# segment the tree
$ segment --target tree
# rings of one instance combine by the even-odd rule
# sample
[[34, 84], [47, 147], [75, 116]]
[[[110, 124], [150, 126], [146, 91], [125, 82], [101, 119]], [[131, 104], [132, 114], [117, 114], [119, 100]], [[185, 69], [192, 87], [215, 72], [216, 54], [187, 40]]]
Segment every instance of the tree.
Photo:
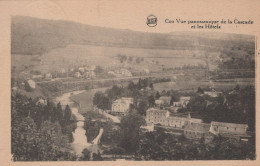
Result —
[[138, 106], [137, 110], [140, 115], [145, 115], [146, 113], [147, 108], [148, 110], [148, 105], [147, 101], [143, 100], [141, 100]]
[[107, 150], [106, 154], [113, 154], [114, 156], [115, 159], [116, 157], [116, 155], [121, 155], [126, 153], [124, 152], [126, 152], [124, 148], [120, 147], [115, 147], [111, 148], [108, 152]]
[[149, 86], [153, 91], [154, 88], [153, 83], [150, 83]]
[[96, 92], [93, 98], [93, 105], [97, 106], [100, 110], [101, 109], [106, 110], [110, 108], [110, 104], [109, 99], [106, 95], [105, 97], [105, 94], [99, 91], [100, 92]]
[[239, 91], [240, 90], [240, 86], [239, 85], [235, 85], [237, 86], [233, 89], [236, 91]]
[[172, 94], [170, 103], [172, 106], [173, 102], [178, 102], [180, 99], [180, 97], [175, 95], [173, 95]]
[[141, 61], [142, 60], [138, 57], [137, 59], [136, 57], [136, 63], [138, 63], [138, 65]]
[[131, 153], [135, 152], [136, 151], [138, 147], [139, 135], [141, 124], [142, 126], [145, 122], [143, 118], [135, 111], [131, 111], [125, 116], [121, 119], [120, 127], [122, 132], [121, 133], [121, 137], [120, 146], [126, 150], [126, 152]]
[[136, 88], [136, 84], [135, 86], [134, 82], [131, 81], [130, 83], [129, 81], [128, 88], [130, 91], [134, 91]]
[[63, 120], [63, 112], [60, 101], [57, 105], [57, 117], [60, 122]]
[[12, 125], [12, 152], [14, 161], [54, 161], [62, 159], [67, 160], [75, 160], [75, 156], [74, 156], [63, 151], [60, 149], [65, 147], [68, 141], [67, 138], [62, 135], [60, 125], [57, 123], [52, 123], [48, 121], [44, 122], [38, 130], [37, 127], [32, 118], [28, 117], [23, 119], [19, 122]]
[[108, 91], [108, 98], [112, 100], [113, 100], [121, 96], [123, 92], [123, 88], [116, 85], [115, 85], [109, 90]]
[[160, 95], [158, 91], [157, 91], [155, 95], [155, 98], [156, 100], [160, 98]]
[[93, 153], [93, 161], [102, 161], [103, 159], [99, 151], [98, 151], [97, 155], [96, 153]]
[[64, 113], [64, 119], [67, 124], [68, 124], [68, 123], [70, 120], [72, 113], [70, 108], [69, 105], [66, 105], [66, 107]]
[[128, 57], [128, 61], [131, 62], [133, 61], [133, 57]]
[[155, 104], [155, 100], [153, 95], [150, 95], [148, 99], [149, 105], [151, 107], [153, 107]]
[[93, 71], [97, 74], [101, 74], [105, 71], [104, 70], [101, 66], [96, 66], [95, 70]]
[[24, 81], [25, 90], [28, 92], [32, 92], [33, 90], [27, 81]]
[[197, 92], [201, 94], [205, 93], [204, 92], [201, 88], [202, 87], [198, 87], [198, 88]]
[[[69, 152], [63, 150], [68, 148], [67, 144], [69, 141], [67, 136], [62, 134], [62, 128], [60, 124], [54, 119], [49, 120], [52, 115], [56, 114], [55, 112], [56, 108], [54, 104], [48, 101], [46, 106], [38, 105], [36, 103], [37, 100], [28, 99], [27, 97], [18, 94], [15, 96], [12, 95], [11, 100], [11, 134], [12, 145], [11, 146], [13, 158], [14, 161], [45, 161], [68, 160], [74, 160], [76, 159], [75, 155]], [[57, 106], [61, 108], [60, 102]], [[22, 113], [27, 110], [26, 114]]]
[[86, 148], [82, 151], [82, 155], [79, 160], [84, 161], [90, 161], [91, 156], [91, 152], [87, 149]]

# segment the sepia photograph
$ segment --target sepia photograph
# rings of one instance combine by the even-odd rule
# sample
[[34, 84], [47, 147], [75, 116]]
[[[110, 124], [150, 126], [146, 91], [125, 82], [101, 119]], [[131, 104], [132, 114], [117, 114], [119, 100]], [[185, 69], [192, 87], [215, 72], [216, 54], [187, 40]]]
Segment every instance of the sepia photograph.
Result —
[[258, 140], [259, 118], [257, 112], [259, 104], [258, 71], [259, 41], [259, 16], [256, 12], [260, 3], [256, 1], [248, 2], [241, 0], [237, 3], [227, 2], [225, 7], [212, 1], [203, 3], [187, 0], [161, 1], [124, 1], [40, 0], [24, 0], [19, 2], [15, 0], [7, 3], [0, 2], [1, 38], [0, 51], [1, 75], [0, 94], [2, 115], [0, 121], [1, 130], [0, 139], [0, 154], [2, 165], [87, 165], [163, 165], [257, 165], [259, 146]]
[[13, 16], [11, 24], [11, 102], [12, 137], [11, 147], [14, 161], [46, 161], [67, 160], [71, 161], [132, 160], [255, 160], [255, 37], [248, 35], [208, 32], [174, 32], [166, 34], [149, 33], [100, 27], [63, 20], [51, 20], [20, 16]]

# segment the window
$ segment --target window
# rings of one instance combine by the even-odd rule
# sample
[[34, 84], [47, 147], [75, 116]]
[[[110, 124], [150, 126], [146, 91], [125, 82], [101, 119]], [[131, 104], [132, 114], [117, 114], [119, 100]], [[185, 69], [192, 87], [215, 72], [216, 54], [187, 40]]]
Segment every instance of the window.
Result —
[[235, 130], [236, 132], [236, 128], [234, 128]]

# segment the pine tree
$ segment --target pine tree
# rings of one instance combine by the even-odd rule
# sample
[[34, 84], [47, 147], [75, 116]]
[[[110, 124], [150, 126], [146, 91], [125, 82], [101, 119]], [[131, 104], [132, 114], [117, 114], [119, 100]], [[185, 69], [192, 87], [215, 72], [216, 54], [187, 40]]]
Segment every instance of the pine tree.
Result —
[[70, 120], [72, 112], [71, 111], [70, 107], [67, 105], [66, 106], [64, 113], [64, 119], [67, 124], [68, 124], [68, 123]]

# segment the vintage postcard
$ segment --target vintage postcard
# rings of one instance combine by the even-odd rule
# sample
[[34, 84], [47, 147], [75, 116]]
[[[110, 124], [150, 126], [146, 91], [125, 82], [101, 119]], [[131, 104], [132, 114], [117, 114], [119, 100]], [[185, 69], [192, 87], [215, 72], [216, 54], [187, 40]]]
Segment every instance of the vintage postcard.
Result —
[[259, 78], [258, 73], [260, 25], [260, 1], [254, 0], [223, 1], [203, 0], [194, 1], [188, 0], [157, 1], [151, 0], [138, 1], [100, 0], [96, 1], [70, 0], [14, 0], [10, 1], [0, 1], [0, 18], [1, 82], [0, 86], [1, 92], [1, 128], [0, 165], [147, 165], [259, 165], [259, 114], [257, 114], [259, 97]]

